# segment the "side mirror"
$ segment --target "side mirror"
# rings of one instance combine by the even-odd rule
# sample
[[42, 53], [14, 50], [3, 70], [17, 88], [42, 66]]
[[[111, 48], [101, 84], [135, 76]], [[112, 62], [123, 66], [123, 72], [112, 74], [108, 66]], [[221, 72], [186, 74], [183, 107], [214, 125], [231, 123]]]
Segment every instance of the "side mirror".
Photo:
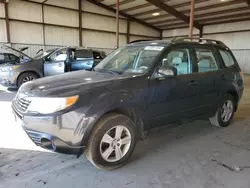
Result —
[[177, 69], [175, 67], [169, 66], [161, 66], [158, 70], [158, 75], [162, 76], [163, 77], [173, 77], [177, 75]]
[[44, 59], [43, 57], [44, 61], [50, 61], [50, 57], [44, 57]]

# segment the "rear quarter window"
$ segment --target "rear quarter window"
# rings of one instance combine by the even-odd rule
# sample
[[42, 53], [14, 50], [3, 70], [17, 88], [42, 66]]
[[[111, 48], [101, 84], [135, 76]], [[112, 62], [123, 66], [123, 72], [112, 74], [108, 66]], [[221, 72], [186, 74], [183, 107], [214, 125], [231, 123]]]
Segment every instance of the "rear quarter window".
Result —
[[235, 61], [230, 52], [225, 50], [219, 50], [219, 52], [224, 62], [224, 64], [226, 67], [230, 67], [234, 65], [235, 65]]

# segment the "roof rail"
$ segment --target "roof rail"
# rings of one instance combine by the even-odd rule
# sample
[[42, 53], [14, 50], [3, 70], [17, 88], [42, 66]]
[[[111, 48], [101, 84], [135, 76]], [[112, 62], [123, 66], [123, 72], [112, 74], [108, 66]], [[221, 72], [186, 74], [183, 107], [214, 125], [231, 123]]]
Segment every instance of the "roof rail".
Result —
[[196, 42], [204, 44], [205, 43], [215, 44], [222, 45], [226, 47], [226, 45], [222, 42], [217, 40], [209, 39], [202, 38], [192, 37], [176, 37], [170, 41], [173, 43], [182, 42], [188, 41], [191, 42]]
[[135, 40], [128, 43], [129, 44], [140, 42], [148, 41], [152, 41], [151, 40], [143, 39], [139, 40]]

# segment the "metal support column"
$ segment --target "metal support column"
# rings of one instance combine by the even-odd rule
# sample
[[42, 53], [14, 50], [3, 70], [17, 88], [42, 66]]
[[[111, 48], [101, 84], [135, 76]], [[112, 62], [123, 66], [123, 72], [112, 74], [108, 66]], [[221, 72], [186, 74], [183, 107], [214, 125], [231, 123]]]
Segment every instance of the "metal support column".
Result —
[[79, 12], [79, 46], [82, 46], [82, 0], [78, 0]]
[[202, 38], [203, 36], [203, 25], [199, 31], [199, 38]]
[[163, 40], [163, 30], [161, 30], [160, 33], [160, 40]]
[[126, 40], [128, 44], [130, 41], [130, 21], [128, 18], [127, 23], [127, 27]]
[[45, 39], [46, 41], [45, 36], [45, 30], [44, 17], [44, 3], [49, 0], [44, 0], [42, 3], [42, 20], [43, 34], [43, 45], [47, 44], [46, 43], [46, 42]]
[[193, 32], [194, 20], [194, 14], [195, 4], [195, 0], [191, 0], [190, 14], [190, 18], [189, 31], [189, 37], [192, 37], [193, 36]]
[[116, 9], [116, 48], [120, 47], [119, 46], [119, 0], [117, 0]]
[[8, 4], [9, 3], [5, 3], [4, 6], [5, 10], [5, 14], [6, 26], [7, 42], [10, 43], [11, 43], [10, 30], [9, 19]]

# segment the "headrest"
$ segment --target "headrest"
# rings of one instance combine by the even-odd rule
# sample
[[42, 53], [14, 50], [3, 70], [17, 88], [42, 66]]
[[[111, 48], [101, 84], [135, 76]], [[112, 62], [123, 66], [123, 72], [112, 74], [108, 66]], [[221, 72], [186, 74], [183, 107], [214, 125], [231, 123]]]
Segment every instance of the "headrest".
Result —
[[181, 64], [182, 62], [182, 58], [180, 57], [175, 57], [172, 62], [172, 64]]

